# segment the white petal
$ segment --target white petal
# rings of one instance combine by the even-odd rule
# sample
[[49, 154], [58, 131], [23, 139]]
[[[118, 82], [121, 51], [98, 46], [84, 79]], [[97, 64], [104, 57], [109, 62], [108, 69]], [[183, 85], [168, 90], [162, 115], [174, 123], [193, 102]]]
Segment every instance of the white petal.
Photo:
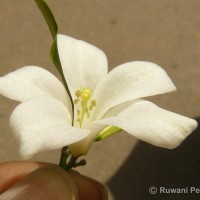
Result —
[[117, 115], [128, 107], [132, 105], [134, 103], [139, 101], [141, 100], [136, 99], [138, 100], [134, 100], [122, 103], [115, 106], [110, 109], [104, 114], [102, 118], [106, 118], [113, 117], [117, 116]]
[[83, 41], [59, 34], [57, 36], [58, 50], [62, 67], [68, 86], [73, 98], [76, 90], [84, 88], [89, 88], [94, 89], [99, 81], [107, 74], [108, 67], [107, 66], [107, 59], [103, 51]]
[[110, 72], [107, 77], [102, 80], [99, 84], [94, 92], [93, 98], [97, 101], [97, 106], [95, 112], [94, 119], [101, 118], [104, 113], [112, 107], [127, 101], [133, 100], [144, 97], [160, 94], [172, 91], [176, 89], [174, 85], [166, 73], [162, 68], [157, 65], [153, 63], [140, 61], [136, 61], [134, 62], [126, 63], [117, 67]]
[[86, 155], [87, 154], [89, 150], [96, 138], [96, 137], [100, 131], [104, 129], [107, 125], [101, 124], [92, 124], [90, 128], [91, 133], [88, 136], [82, 140], [78, 142], [74, 143], [71, 145], [69, 147], [71, 151], [74, 156], [82, 155]]
[[46, 70], [42, 68], [34, 66], [28, 66], [17, 70], [8, 74], [3, 77], [0, 77], [0, 94], [1, 94], [11, 99], [13, 99], [19, 101], [23, 101], [29, 98], [34, 96], [45, 95], [54, 97], [60, 100], [61, 101], [69, 108], [71, 107], [69, 98], [65, 89], [61, 82], [52, 74]]
[[124, 110], [116, 117], [106, 118], [96, 122], [97, 123], [106, 124], [116, 126], [121, 128], [127, 132], [140, 139], [156, 146], [167, 148], [174, 148], [178, 146], [192, 131], [196, 129], [197, 125], [196, 121], [192, 119], [173, 113], [160, 108], [154, 104], [150, 102], [146, 101], [137, 101], [129, 107]]
[[22, 156], [26, 157], [30, 157], [31, 155], [41, 151], [60, 148], [78, 141], [86, 137], [90, 132], [89, 130], [75, 128], [70, 125], [71, 121], [70, 116], [68, 110], [64, 104], [58, 100], [52, 97], [41, 96], [39, 97], [34, 97], [20, 104], [13, 112], [10, 119], [10, 124], [13, 131], [19, 139], [21, 143], [21, 147], [20, 151]]

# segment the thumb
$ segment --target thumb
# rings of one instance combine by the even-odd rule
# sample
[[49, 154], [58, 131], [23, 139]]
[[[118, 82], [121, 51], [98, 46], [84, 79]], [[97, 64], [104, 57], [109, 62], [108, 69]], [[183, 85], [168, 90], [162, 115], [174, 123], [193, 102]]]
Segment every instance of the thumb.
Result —
[[73, 200], [78, 199], [78, 195], [77, 188], [73, 179], [71, 175], [63, 170], [56, 166], [49, 166], [45, 167], [42, 167], [33, 172], [18, 182], [12, 187], [3, 193], [0, 197], [1, 200], [22, 200], [26, 199], [33, 200], [41, 200], [45, 199], [52, 200]]
[[107, 200], [107, 192], [104, 186], [98, 182], [88, 177], [83, 176], [78, 173], [74, 171], [67, 172], [63, 170], [57, 166], [51, 165], [49, 166], [41, 167], [36, 170], [18, 181], [15, 185], [10, 188], [0, 195], [0, 200], [22, 200], [26, 199], [31, 200], [42, 200], [46, 199], [51, 200], [75, 200], [77, 199], [82, 200], [86, 200], [90, 199], [95, 200]]

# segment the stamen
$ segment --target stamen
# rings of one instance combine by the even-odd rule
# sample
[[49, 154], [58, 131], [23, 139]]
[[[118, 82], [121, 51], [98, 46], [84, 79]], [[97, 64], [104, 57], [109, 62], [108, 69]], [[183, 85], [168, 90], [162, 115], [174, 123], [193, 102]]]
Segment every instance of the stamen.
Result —
[[95, 107], [96, 106], [96, 102], [97, 101], [93, 100], [91, 101], [91, 105]]
[[77, 104], [79, 101], [79, 99], [75, 99], [74, 102], [74, 104]]
[[80, 108], [81, 106], [81, 109], [77, 109], [77, 115], [78, 119], [77, 121], [79, 124], [81, 128], [82, 126], [85, 115], [87, 115], [87, 118], [90, 118], [90, 111], [96, 106], [96, 102], [95, 100], [91, 100], [92, 94], [92, 90], [89, 88], [84, 88], [81, 90], [77, 90], [75, 94], [77, 98], [77, 99], [74, 100], [74, 104], [75, 104]]
[[75, 94], [77, 96], [75, 97], [80, 97], [81, 93], [80, 89], [79, 91], [78, 89]]
[[89, 108], [90, 112], [93, 108], [93, 105], [90, 105]]
[[80, 110], [77, 110], [77, 115], [80, 115]]

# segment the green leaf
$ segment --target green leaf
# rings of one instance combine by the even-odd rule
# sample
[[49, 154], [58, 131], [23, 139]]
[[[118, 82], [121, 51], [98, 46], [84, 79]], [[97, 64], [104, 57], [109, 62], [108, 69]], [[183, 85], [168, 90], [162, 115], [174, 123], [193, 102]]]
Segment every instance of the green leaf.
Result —
[[35, 0], [35, 1], [41, 12], [43, 16], [47, 23], [53, 38], [55, 38], [58, 31], [58, 29], [57, 24], [53, 15], [50, 9], [46, 3], [42, 0]]
[[65, 79], [61, 65], [59, 56], [57, 46], [57, 40], [55, 39], [52, 45], [50, 52], [50, 56], [53, 63], [57, 69], [61, 76], [65, 87], [69, 95], [70, 99], [72, 103], [73, 106], [73, 102], [69, 89]]
[[[74, 113], [74, 106], [72, 97], [68, 87], [67, 83], [65, 79], [61, 65], [59, 56], [57, 46], [57, 40], [55, 39], [53, 43], [51, 48], [50, 55], [52, 61], [55, 66], [60, 74], [63, 81], [65, 87], [69, 96], [72, 106], [72, 109]], [[72, 118], [73, 120], [73, 117]]]
[[51, 47], [50, 54], [51, 59], [53, 63], [59, 72], [61, 75], [62, 73], [62, 69], [58, 53], [57, 44], [57, 43], [56, 39], [55, 39]]
[[[59, 56], [57, 46], [56, 36], [58, 31], [58, 29], [56, 21], [49, 7], [45, 2], [46, 1], [40, 0], [35, 0], [35, 1], [39, 8], [44, 18], [47, 23], [51, 33], [54, 40], [50, 51], [50, 56], [53, 63], [57, 69], [60, 74], [67, 92], [70, 98], [71, 103], [72, 107], [72, 113], [74, 113], [74, 107], [73, 100], [68, 87], [67, 83], [65, 79], [61, 65]], [[73, 125], [73, 121], [72, 119], [72, 123]], [[73, 120], [73, 115], [72, 118]]]

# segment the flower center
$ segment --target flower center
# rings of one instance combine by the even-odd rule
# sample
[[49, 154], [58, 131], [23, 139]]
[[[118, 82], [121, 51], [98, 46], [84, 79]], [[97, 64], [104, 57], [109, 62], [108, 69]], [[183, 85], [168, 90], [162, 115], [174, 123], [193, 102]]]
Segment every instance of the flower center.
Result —
[[80, 129], [83, 125], [84, 120], [86, 116], [88, 120], [91, 116], [91, 113], [96, 105], [96, 101], [91, 99], [92, 95], [92, 90], [89, 88], [83, 88], [82, 90], [78, 90], [75, 92], [75, 96], [77, 97], [74, 101], [75, 108], [76, 112], [76, 119], [75, 123], [78, 123], [78, 127], [79, 125]]

